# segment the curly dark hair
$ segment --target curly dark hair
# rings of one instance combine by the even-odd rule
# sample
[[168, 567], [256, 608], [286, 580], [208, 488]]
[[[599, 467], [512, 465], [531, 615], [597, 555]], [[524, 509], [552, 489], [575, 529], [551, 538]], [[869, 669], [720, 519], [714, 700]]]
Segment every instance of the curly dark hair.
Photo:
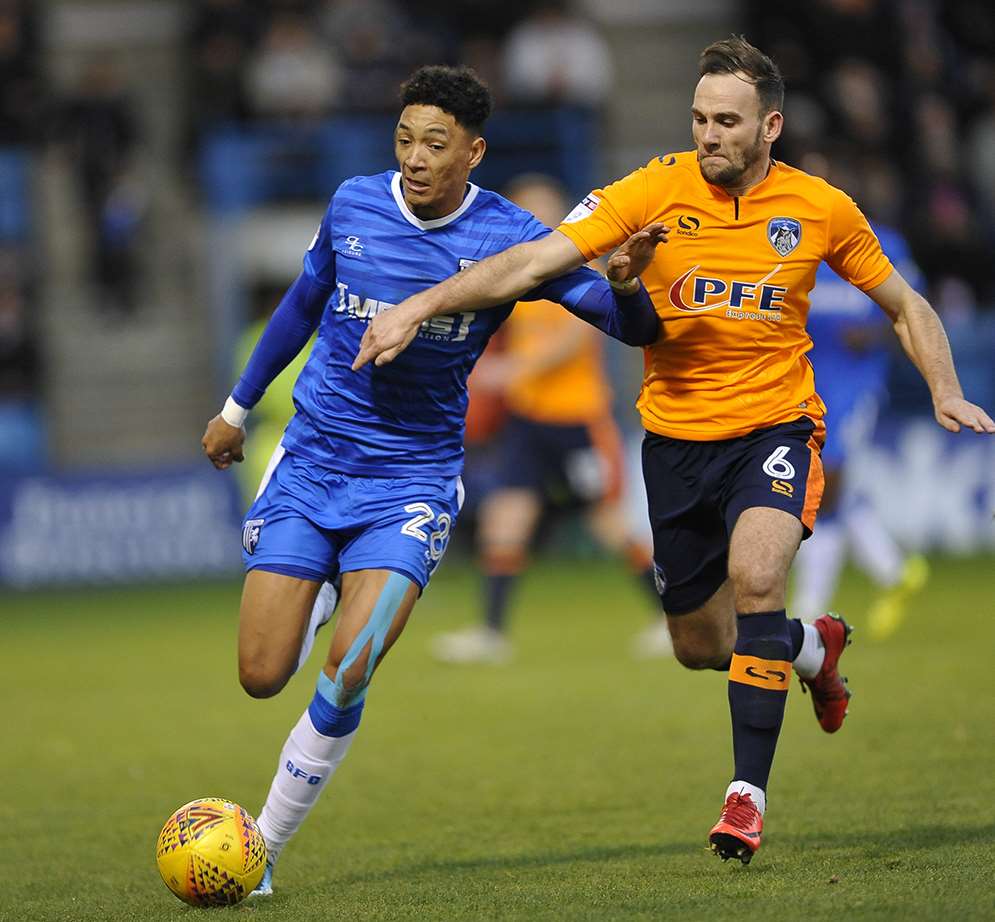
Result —
[[479, 134], [492, 110], [492, 101], [490, 91], [472, 69], [465, 66], [455, 67], [439, 65], [430, 65], [419, 68], [400, 87], [400, 99], [403, 106], [416, 105], [435, 106], [452, 116], [460, 126]]
[[743, 35], [715, 42], [703, 50], [699, 59], [699, 73], [702, 77], [707, 74], [726, 73], [745, 75], [756, 88], [762, 114], [783, 108], [784, 82], [778, 67], [772, 59], [747, 41]]

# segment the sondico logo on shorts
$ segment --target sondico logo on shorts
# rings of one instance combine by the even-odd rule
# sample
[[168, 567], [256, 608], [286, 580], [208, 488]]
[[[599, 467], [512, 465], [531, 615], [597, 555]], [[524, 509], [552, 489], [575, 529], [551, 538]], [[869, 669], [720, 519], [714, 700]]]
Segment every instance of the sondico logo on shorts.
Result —
[[702, 313], [726, 307], [725, 316], [730, 319], [778, 322], [783, 318], [781, 311], [788, 288], [768, 283], [782, 267], [780, 263], [766, 275], [757, 281], [727, 280], [699, 273], [700, 265], [693, 266], [677, 279], [669, 289], [669, 302], [679, 311], [690, 313]]
[[790, 451], [790, 446], [781, 445], [777, 447], [766, 459], [763, 465], [763, 472], [772, 478], [771, 485], [771, 491], [787, 497], [793, 497], [794, 491], [794, 486], [790, 481], [795, 477], [796, 471], [793, 465], [786, 457]]
[[590, 194], [574, 207], [572, 211], [565, 217], [561, 223], [567, 224], [579, 221], [589, 216], [595, 211], [601, 201], [597, 196]]

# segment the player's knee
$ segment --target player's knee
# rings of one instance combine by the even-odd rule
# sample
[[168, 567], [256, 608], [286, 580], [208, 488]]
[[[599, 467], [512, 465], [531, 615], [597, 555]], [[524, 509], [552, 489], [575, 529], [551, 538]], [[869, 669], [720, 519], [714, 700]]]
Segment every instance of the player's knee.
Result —
[[260, 699], [272, 697], [279, 693], [286, 684], [290, 677], [285, 670], [277, 670], [268, 664], [255, 662], [242, 662], [239, 666], [239, 679], [241, 685], [249, 696]]
[[686, 668], [694, 670], [701, 670], [721, 668], [729, 659], [732, 653], [733, 643], [724, 644], [718, 638], [710, 640], [702, 638], [685, 638], [673, 637], [674, 655], [678, 662]]
[[732, 582], [737, 610], [757, 610], [757, 606], [767, 606], [782, 607], [785, 581], [785, 576], [778, 567], [764, 562], [750, 561], [739, 565], [730, 562], [729, 577]]

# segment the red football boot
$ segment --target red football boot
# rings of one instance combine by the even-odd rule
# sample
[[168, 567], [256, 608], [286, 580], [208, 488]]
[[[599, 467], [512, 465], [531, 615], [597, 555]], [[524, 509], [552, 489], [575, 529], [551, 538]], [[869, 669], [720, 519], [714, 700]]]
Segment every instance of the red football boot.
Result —
[[744, 864], [748, 864], [760, 846], [763, 823], [763, 817], [755, 805], [750, 794], [734, 792], [727, 797], [719, 819], [710, 832], [709, 838], [711, 851], [725, 861], [736, 857]]
[[842, 617], [834, 613], [827, 613], [816, 620], [814, 624], [822, 639], [825, 650], [825, 656], [821, 669], [815, 677], [807, 679], [799, 676], [803, 690], [810, 690], [816, 717], [823, 730], [828, 733], [834, 733], [841, 727], [847, 714], [848, 702], [851, 696], [846, 678], [839, 675], [838, 662], [843, 650], [849, 645], [852, 629]]

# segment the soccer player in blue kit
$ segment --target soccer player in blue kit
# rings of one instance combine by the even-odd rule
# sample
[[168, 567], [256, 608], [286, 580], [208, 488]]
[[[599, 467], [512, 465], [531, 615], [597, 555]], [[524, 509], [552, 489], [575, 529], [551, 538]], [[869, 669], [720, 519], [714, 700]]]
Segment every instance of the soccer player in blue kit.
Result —
[[[795, 584], [792, 611], [804, 621], [813, 621], [831, 602], [849, 547], [857, 564], [868, 573], [881, 590], [868, 613], [867, 623], [872, 636], [882, 640], [897, 628], [909, 597], [923, 586], [929, 573], [925, 558], [914, 554], [906, 559], [870, 505], [847, 490], [847, 460], [872, 433], [880, 406], [886, 398], [889, 357], [889, 332], [878, 307], [870, 298], [840, 278], [825, 262], [818, 269], [807, 326], [815, 347], [808, 355], [813, 364], [819, 391], [826, 405], [826, 441], [822, 453], [826, 484], [819, 516], [819, 529], [802, 546], [795, 561]], [[915, 290], [923, 288], [922, 274], [912, 259], [908, 244], [899, 232], [887, 226], [871, 224], [885, 254]]]
[[[340, 585], [339, 617], [313, 699], [289, 735], [258, 822], [269, 849], [268, 869], [256, 893], [271, 893], [273, 865], [355, 739], [372, 673], [403, 629], [414, 604], [443, 555], [462, 500], [461, 474], [467, 376], [489, 338], [515, 305], [438, 317], [425, 324], [404, 356], [385, 368], [369, 365], [356, 373], [350, 368], [370, 318], [492, 253], [551, 233], [528, 212], [467, 181], [487, 147], [480, 132], [492, 106], [487, 88], [466, 68], [425, 67], [402, 86], [402, 111], [393, 137], [400, 170], [346, 180], [335, 193], [304, 259], [304, 267], [273, 315], [222, 412], [208, 423], [202, 448], [219, 470], [241, 460], [245, 417], [270, 383], [319, 328], [316, 344], [294, 390], [295, 411], [244, 522], [242, 537], [246, 575], [240, 611], [238, 650], [240, 682], [253, 698], [278, 694], [305, 658], [318, 627], [331, 616]], [[633, 346], [656, 341], [658, 317], [637, 276], [667, 233], [662, 228], [634, 233], [609, 261], [609, 281], [586, 267], [540, 285], [525, 298], [555, 300], [603, 331]]]

